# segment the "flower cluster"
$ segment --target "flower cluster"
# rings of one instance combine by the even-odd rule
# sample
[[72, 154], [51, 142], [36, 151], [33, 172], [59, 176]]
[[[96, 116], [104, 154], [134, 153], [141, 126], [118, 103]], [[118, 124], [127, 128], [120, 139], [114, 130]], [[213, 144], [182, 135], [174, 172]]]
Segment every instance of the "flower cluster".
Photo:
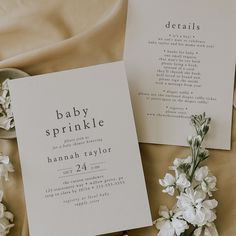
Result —
[[197, 134], [194, 136], [188, 137], [188, 141], [191, 151], [191, 155], [185, 158], [176, 158], [169, 170], [174, 171], [174, 175], [167, 173], [164, 178], [159, 180], [160, 185], [164, 187], [163, 192], [172, 196], [176, 195], [177, 201], [174, 207], [170, 210], [165, 206], [161, 206], [159, 213], [160, 217], [154, 223], [156, 227], [159, 231], [157, 235], [160, 236], [166, 236], [193, 235], [198, 236], [202, 235], [207, 236], [219, 236], [214, 223], [216, 216], [215, 210], [218, 204], [216, 200], [212, 198], [213, 196], [212, 192], [216, 191], [216, 177], [212, 175], [207, 166], [202, 165], [202, 162], [209, 157], [209, 153], [202, 145], [203, 140], [209, 129], [210, 119], [206, 117], [204, 112], [202, 115], [192, 116], [191, 122], [195, 128]]
[[11, 108], [11, 103], [9, 91], [8, 84], [9, 79], [6, 79], [0, 86], [0, 128], [2, 128], [6, 130], [8, 130], [14, 127], [14, 119], [13, 114]]
[[8, 234], [10, 230], [14, 225], [13, 223], [12, 225], [13, 220], [13, 216], [14, 217], [12, 213], [6, 210], [6, 208], [2, 201], [3, 197], [3, 191], [0, 190], [0, 236], [4, 236]]
[[[14, 226], [13, 221], [13, 215], [11, 212], [7, 211], [7, 209], [3, 202], [3, 197], [4, 193], [1, 189], [0, 192], [0, 236], [5, 236], [9, 233], [10, 229]], [[0, 155], [0, 177], [4, 177], [5, 181], [9, 180], [8, 176], [8, 172], [13, 172], [14, 170], [13, 166], [10, 161], [8, 156], [1, 154]]]
[[[9, 130], [15, 126], [14, 123], [14, 119], [13, 114], [11, 108], [11, 102], [8, 84], [9, 79], [7, 79], [1, 84], [0, 85], [0, 128], [2, 128], [6, 130]], [[7, 209], [3, 202], [3, 198], [4, 192], [0, 188], [0, 236], [5, 236], [9, 233], [10, 229], [14, 226], [13, 221], [13, 215], [11, 212], [7, 211]], [[0, 178], [3, 177], [5, 181], [9, 181], [9, 172], [13, 172], [14, 170], [12, 163], [10, 161], [9, 157], [0, 153]]]

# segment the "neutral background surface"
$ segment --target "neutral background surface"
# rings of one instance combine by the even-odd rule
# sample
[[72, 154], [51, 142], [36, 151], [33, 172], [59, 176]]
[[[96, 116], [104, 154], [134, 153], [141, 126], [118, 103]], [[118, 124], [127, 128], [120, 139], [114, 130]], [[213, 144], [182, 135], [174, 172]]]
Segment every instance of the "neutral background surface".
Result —
[[[39, 0], [0, 0], [0, 68], [11, 67], [19, 68], [33, 75], [115, 61], [122, 59], [127, 5], [127, 0]], [[236, 114], [234, 108], [232, 138], [232, 151], [226, 151], [212, 150], [208, 163], [212, 171], [218, 178], [218, 191], [215, 196], [219, 202], [218, 211], [217, 227], [221, 236], [236, 236], [236, 173]], [[157, 180], [162, 177], [175, 157], [181, 157], [188, 154], [188, 149], [182, 147], [142, 144], [140, 146], [153, 219], [157, 219], [159, 204], [171, 204], [172, 199], [163, 194]], [[10, 235], [15, 236], [28, 236], [28, 229], [19, 159], [16, 140], [0, 140], [0, 151], [9, 155], [16, 169], [15, 173], [11, 175], [11, 181], [6, 185], [2, 183], [6, 193], [4, 199], [7, 203], [9, 210], [15, 214], [15, 226]], [[156, 236], [156, 229], [151, 228], [129, 231], [129, 236]]]

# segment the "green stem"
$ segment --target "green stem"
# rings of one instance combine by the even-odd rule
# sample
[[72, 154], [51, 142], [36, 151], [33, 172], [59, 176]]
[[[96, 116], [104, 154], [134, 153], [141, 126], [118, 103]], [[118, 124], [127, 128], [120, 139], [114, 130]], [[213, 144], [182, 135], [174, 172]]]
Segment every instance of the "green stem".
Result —
[[[191, 184], [193, 179], [194, 175], [194, 174], [199, 165], [200, 165], [201, 161], [200, 159], [194, 167], [190, 177], [190, 180]], [[194, 164], [195, 164], [195, 163], [194, 162]]]
[[194, 189], [195, 190], [201, 185], [199, 184], [195, 186]]
[[194, 174], [195, 172], [202, 160], [198, 160], [199, 151], [200, 149], [205, 136], [206, 135], [201, 136], [202, 140], [202, 141], [200, 145], [197, 149], [195, 153], [195, 150], [192, 149], [195, 149], [191, 147], [192, 151], [193, 161], [193, 166], [190, 177], [190, 180], [191, 184], [194, 176]]
[[186, 236], [192, 236], [194, 232], [198, 227], [194, 227], [193, 230]]

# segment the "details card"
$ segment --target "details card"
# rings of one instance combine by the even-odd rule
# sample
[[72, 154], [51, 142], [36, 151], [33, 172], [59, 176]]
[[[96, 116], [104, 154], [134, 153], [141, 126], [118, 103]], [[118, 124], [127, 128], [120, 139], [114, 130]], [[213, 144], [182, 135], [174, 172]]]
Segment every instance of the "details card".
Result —
[[236, 39], [235, 26], [235, 12], [236, 2], [232, 0], [223, 1], [219, 0], [144, 0], [129, 0], [125, 51], [124, 56], [137, 128], [139, 142], [178, 145], [187, 145], [186, 137], [193, 132], [188, 122], [190, 115], [205, 112], [213, 119], [212, 128], [205, 143], [209, 148], [230, 149], [231, 141], [232, 108], [235, 66], [235, 43]]

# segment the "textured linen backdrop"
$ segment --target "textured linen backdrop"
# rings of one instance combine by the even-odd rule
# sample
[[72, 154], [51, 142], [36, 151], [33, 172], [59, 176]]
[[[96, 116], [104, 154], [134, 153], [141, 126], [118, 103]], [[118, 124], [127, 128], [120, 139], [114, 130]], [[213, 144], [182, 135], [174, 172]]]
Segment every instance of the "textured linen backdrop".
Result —
[[[34, 75], [115, 61], [122, 59], [127, 5], [127, 0], [30, 0], [0, 0], [0, 68], [13, 67], [21, 69], [32, 75]], [[212, 150], [208, 164], [213, 173], [218, 177], [218, 191], [215, 196], [219, 200], [217, 226], [220, 236], [236, 236], [236, 177], [235, 173], [236, 165], [236, 115], [234, 111], [234, 123], [232, 135], [232, 151], [226, 151]], [[141, 144], [140, 146], [153, 220], [157, 217], [160, 204], [172, 204], [172, 199], [161, 193], [161, 189], [157, 180], [162, 177], [175, 157], [182, 157], [188, 153], [188, 149], [181, 147], [159, 145]], [[11, 174], [11, 180], [8, 184], [0, 183], [6, 192], [4, 198], [10, 211], [15, 214], [15, 226], [10, 235], [15, 236], [28, 236], [28, 230], [23, 188], [17, 144], [16, 140], [0, 140], [0, 151], [9, 155], [16, 169], [15, 173]], [[151, 226], [150, 228], [129, 231], [129, 236], [156, 236], [156, 230]], [[113, 235], [121, 235], [120, 232]]]

